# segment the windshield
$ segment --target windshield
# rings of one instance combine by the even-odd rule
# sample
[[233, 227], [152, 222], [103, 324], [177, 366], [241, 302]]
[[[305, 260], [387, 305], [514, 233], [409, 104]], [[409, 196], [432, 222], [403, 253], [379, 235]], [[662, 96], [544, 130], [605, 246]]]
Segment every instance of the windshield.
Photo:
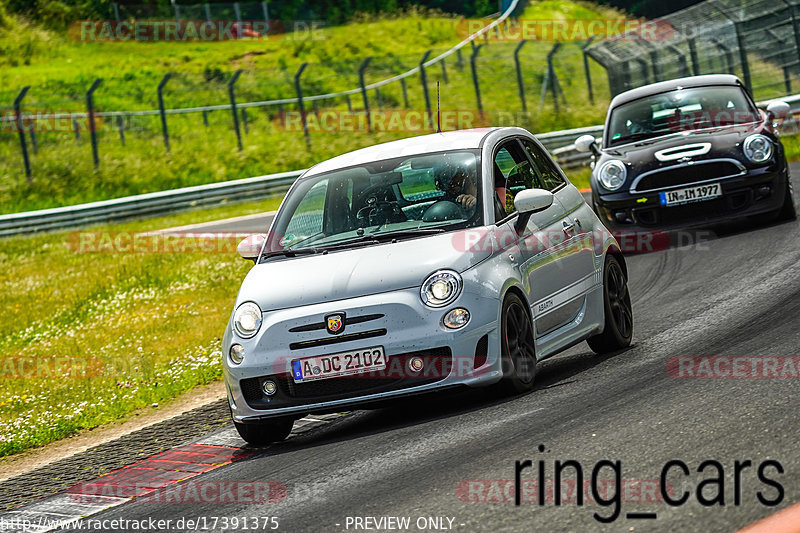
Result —
[[321, 250], [329, 247], [387, 238], [402, 238], [481, 225], [479, 170], [479, 150], [466, 150], [424, 154], [373, 162], [302, 179], [291, 192], [277, 216], [273, 232], [266, 247], [267, 252], [282, 252], [309, 249]]
[[655, 95], [623, 104], [612, 111], [605, 137], [608, 147], [626, 143], [684, 131], [688, 131], [756, 122], [760, 116], [749, 98], [740, 87], [730, 86], [715, 86], [681, 89]]

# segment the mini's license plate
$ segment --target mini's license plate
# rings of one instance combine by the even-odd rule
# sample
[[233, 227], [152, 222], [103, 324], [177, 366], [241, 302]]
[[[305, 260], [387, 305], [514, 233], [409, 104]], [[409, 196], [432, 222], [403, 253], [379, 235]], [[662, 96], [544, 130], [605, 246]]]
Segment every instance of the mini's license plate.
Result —
[[661, 205], [668, 206], [679, 205], [689, 203], [714, 199], [721, 195], [721, 188], [719, 183], [693, 187], [664, 192], [660, 192], [660, 201]]
[[348, 375], [356, 375], [386, 368], [386, 359], [382, 345], [365, 349], [321, 356], [311, 357], [292, 361], [292, 373], [295, 383], [338, 377]]

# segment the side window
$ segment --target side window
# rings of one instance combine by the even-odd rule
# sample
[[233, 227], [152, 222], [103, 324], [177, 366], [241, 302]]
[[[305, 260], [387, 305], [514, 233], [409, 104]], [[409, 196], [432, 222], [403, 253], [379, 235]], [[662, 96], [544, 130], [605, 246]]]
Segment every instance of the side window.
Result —
[[516, 139], [502, 144], [494, 158], [494, 185], [498, 201], [498, 214], [508, 215], [516, 211], [513, 204], [513, 198], [519, 191], [529, 188], [541, 188], [538, 178], [533, 171], [529, 161]]
[[562, 185], [565, 181], [559, 170], [543, 150], [535, 144], [527, 139], [523, 139], [522, 143], [533, 161], [537, 172], [541, 178], [542, 184], [542, 188], [551, 191]]

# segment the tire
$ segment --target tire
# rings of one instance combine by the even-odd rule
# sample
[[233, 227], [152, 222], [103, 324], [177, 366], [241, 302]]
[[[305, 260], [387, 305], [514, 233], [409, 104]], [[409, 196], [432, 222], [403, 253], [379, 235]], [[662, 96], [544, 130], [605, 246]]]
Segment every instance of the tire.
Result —
[[526, 392], [532, 389], [536, 372], [536, 363], [535, 348], [532, 325], [526, 309], [526, 304], [514, 293], [508, 295], [504, 301], [501, 316], [501, 356], [503, 376], [497, 387], [498, 392], [508, 395]]
[[614, 256], [609, 254], [606, 258], [603, 276], [603, 292], [605, 323], [603, 332], [586, 340], [591, 348], [596, 354], [603, 354], [620, 350], [630, 345], [632, 338], [634, 322], [629, 292], [627, 288], [627, 280], [619, 261]]
[[263, 446], [268, 444], [285, 440], [288, 436], [293, 426], [294, 419], [290, 418], [282, 418], [263, 422], [246, 424], [234, 422], [235, 427], [241, 438], [251, 445], [256, 446]]

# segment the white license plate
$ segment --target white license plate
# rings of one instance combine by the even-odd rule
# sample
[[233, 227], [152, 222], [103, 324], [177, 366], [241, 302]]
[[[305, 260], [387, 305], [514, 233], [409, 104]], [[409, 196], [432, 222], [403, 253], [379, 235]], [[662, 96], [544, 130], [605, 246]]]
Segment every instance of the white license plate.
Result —
[[364, 373], [384, 369], [386, 365], [386, 359], [382, 345], [364, 349], [321, 356], [309, 357], [292, 361], [292, 376], [296, 383]]
[[660, 193], [660, 204], [666, 206], [679, 205], [693, 202], [704, 201], [716, 198], [721, 195], [721, 188], [718, 182], [713, 184], [705, 185], [670, 191]]

